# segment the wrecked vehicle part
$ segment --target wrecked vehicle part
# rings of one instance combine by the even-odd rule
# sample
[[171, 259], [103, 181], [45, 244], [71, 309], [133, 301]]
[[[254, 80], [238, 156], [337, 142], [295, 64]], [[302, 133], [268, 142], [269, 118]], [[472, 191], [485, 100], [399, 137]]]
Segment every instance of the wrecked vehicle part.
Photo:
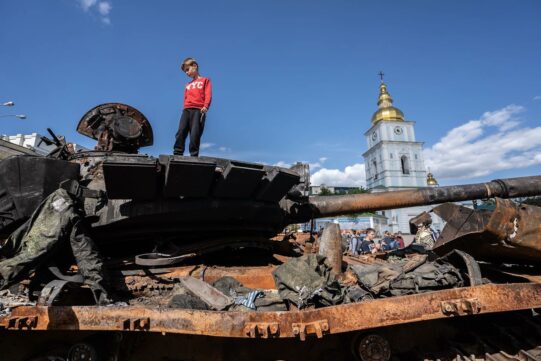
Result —
[[458, 250], [454, 250], [439, 259], [439, 261], [444, 261], [448, 262], [461, 269], [466, 269], [469, 282], [469, 286], [475, 286], [484, 284], [483, 278], [481, 274], [481, 270], [476, 260], [471, 256], [465, 252]]
[[270, 311], [287, 311], [287, 307], [276, 290], [269, 290], [253, 289], [246, 287], [241, 283], [235, 279], [229, 276], [225, 276], [215, 281], [212, 285], [223, 293], [233, 298], [235, 306], [229, 308], [229, 310], [238, 311], [247, 310]]
[[[67, 180], [78, 180], [80, 165], [62, 160], [31, 156], [15, 156], [0, 161], [0, 238], [7, 237], [30, 216], [43, 200], [58, 188], [61, 182]], [[22, 177], [21, 174], [32, 174], [32, 177]]]
[[414, 255], [410, 260], [405, 259], [399, 262], [389, 263], [357, 264], [349, 266], [357, 276], [360, 285], [371, 292], [375, 297], [382, 297], [406, 295], [464, 286], [463, 278], [459, 269], [449, 262], [444, 257], [431, 262], [427, 262], [427, 257], [422, 255]]
[[526, 312], [519, 311], [500, 314], [479, 315], [475, 317], [458, 317], [379, 328], [343, 334], [326, 334], [322, 340], [311, 334], [302, 342], [294, 338], [271, 338], [269, 325], [268, 339], [221, 338], [201, 336], [147, 332], [84, 332], [62, 331], [34, 332], [2, 332], [2, 356], [9, 361], [65, 361], [71, 346], [83, 343], [95, 349], [101, 359], [108, 359], [129, 361], [168, 360], [221, 361], [275, 360], [345, 361], [362, 360], [359, 355], [359, 342], [371, 335], [378, 335], [390, 344], [392, 361], [428, 360], [503, 360], [507, 361], [534, 360], [539, 357], [539, 347], [541, 338], [539, 317], [533, 317]]
[[95, 107], [88, 111], [81, 119], [77, 127], [77, 132], [87, 136], [98, 141], [96, 150], [103, 151], [119, 151], [129, 153], [136, 153], [140, 147], [149, 146], [153, 144], [153, 132], [150, 123], [144, 115], [136, 109], [128, 105], [117, 103], [106, 103]]
[[46, 198], [36, 209], [29, 220], [12, 233], [1, 249], [1, 253], [5, 258], [0, 263], [1, 288], [5, 288], [17, 282], [43, 267], [46, 262], [68, 244], [77, 263], [79, 271], [84, 278], [84, 282], [90, 286], [95, 291], [105, 295], [103, 264], [95, 245], [89, 234], [82, 211], [81, 211], [76, 198], [63, 189], [58, 189]]
[[273, 271], [273, 276], [279, 293], [281, 298], [293, 304], [300, 309], [313, 305], [318, 306], [327, 306], [339, 304], [344, 300], [344, 291], [338, 282], [331, 273], [331, 268], [325, 263], [326, 258], [322, 256], [314, 254], [307, 254], [297, 258], [293, 258], [279, 266]]
[[[208, 340], [239, 338], [256, 346], [263, 344], [260, 339], [290, 339], [292, 346], [325, 337], [324, 346], [335, 336], [392, 326], [429, 320], [444, 320], [444, 324], [467, 316], [539, 307], [540, 284], [519, 279], [515, 282], [443, 289], [404, 296], [370, 299], [372, 295], [359, 286], [337, 287], [341, 296], [331, 295], [330, 300], [320, 298], [319, 289], [302, 298], [303, 309], [299, 310], [296, 302], [288, 302], [289, 310], [276, 291], [271, 272], [299, 254], [273, 253], [287, 243], [275, 242], [268, 249], [269, 239], [291, 222], [339, 212], [348, 213], [420, 204], [426, 194], [430, 202], [485, 197], [487, 193], [498, 192], [507, 197], [539, 192], [539, 176], [469, 186], [443, 187], [422, 193], [415, 191], [372, 194], [361, 199], [355, 196], [332, 199], [305, 196], [309, 180], [304, 166], [290, 169], [216, 158], [167, 156], [155, 157], [133, 154], [142, 143], [134, 142], [139, 133], [136, 125], [117, 109], [100, 117], [96, 124], [111, 123], [94, 134], [99, 140], [102, 151], [83, 152], [70, 155], [70, 161], [79, 165], [82, 182], [90, 189], [103, 192], [106, 198], [85, 198], [85, 211], [92, 223], [92, 234], [107, 258], [115, 290], [128, 296], [128, 305], [104, 307], [74, 305], [58, 306], [14, 307], [0, 319], [0, 329], [24, 336], [27, 330], [48, 330], [39, 336], [61, 331], [100, 332], [114, 331], [125, 337], [136, 334], [166, 339], [168, 333], [193, 336], [202, 335]], [[187, 296], [185, 288], [177, 287], [179, 277], [191, 277], [209, 284], [225, 276], [234, 277], [250, 290], [236, 291], [240, 304], [229, 305], [226, 311], [214, 311], [198, 297]], [[154, 265], [143, 269], [134, 262], [136, 254], [161, 253], [173, 256], [197, 253], [196, 257], [185, 258], [181, 266], [159, 269]], [[423, 272], [424, 262], [419, 257], [403, 267], [412, 271], [420, 270], [419, 277], [434, 271]], [[171, 242], [183, 251], [169, 252], [160, 247], [165, 242]], [[230, 354], [236, 361], [244, 349], [232, 349]], [[328, 267], [315, 272], [325, 281]], [[265, 244], [261, 253], [252, 251], [256, 244]], [[331, 353], [319, 355], [321, 360], [333, 359]], [[247, 246], [255, 257], [244, 257]], [[115, 132], [115, 120], [125, 121]], [[178, 353], [166, 359], [176, 359], [185, 353]], [[189, 338], [182, 347], [191, 347]], [[294, 301], [299, 296], [291, 288]], [[215, 359], [219, 359], [221, 352], [214, 352]], [[171, 347], [166, 344], [158, 352]], [[222, 292], [226, 296], [234, 299], [233, 295]], [[262, 291], [265, 297], [256, 297]], [[19, 175], [10, 173], [15, 180]]]
[[341, 273], [342, 269], [342, 256], [343, 252], [342, 245], [342, 239], [339, 224], [331, 223], [324, 229], [321, 237], [319, 241], [319, 255], [326, 257], [327, 263], [331, 268], [331, 274], [335, 276]]
[[447, 222], [434, 247], [434, 253], [443, 254], [453, 249], [459, 249], [469, 253], [478, 260], [502, 263], [522, 263], [526, 262], [541, 263], [541, 207], [515, 203], [510, 200], [496, 198], [496, 207], [493, 211], [481, 210], [475, 210], [449, 203], [436, 207], [433, 211]]
[[180, 283], [183, 287], [202, 300], [210, 309], [217, 310], [224, 310], [230, 306], [234, 301], [233, 299], [225, 295], [221, 292], [207, 283], [192, 277], [185, 277], [179, 279]]
[[[327, 330], [322, 334], [332, 334], [363, 330], [379, 327], [458, 316], [528, 309], [541, 307], [541, 285], [533, 283], [520, 283], [518, 284], [489, 284], [480, 286], [449, 289], [412, 295], [378, 299], [368, 302], [354, 303], [301, 311], [273, 312], [231, 312], [172, 309], [161, 309], [153, 307], [97, 307], [93, 306], [23, 307], [14, 308], [9, 316], [0, 317], [0, 328], [11, 330], [70, 330], [135, 331], [142, 327], [149, 332], [159, 332], [230, 337], [251, 338], [249, 325], [274, 323], [280, 332], [275, 336], [280, 338], [299, 337], [299, 329], [294, 329], [295, 325], [309, 325], [325, 323]], [[35, 319], [30, 327], [22, 325], [18, 326], [17, 320], [30, 318]], [[316, 332], [310, 325], [307, 329], [305, 336]], [[138, 321], [144, 319], [144, 327]], [[66, 319], [68, 313], [71, 317]]]
[[81, 305], [94, 305], [96, 301], [90, 288], [84, 287], [80, 284], [61, 280], [53, 280], [44, 286], [40, 293], [37, 304], [41, 306], [58, 306]]
[[541, 176], [534, 176], [530, 177], [524, 177], [494, 180], [490, 182], [466, 185], [425, 188], [401, 191], [383, 192], [349, 195], [339, 195], [331, 197], [319, 196], [311, 196], [306, 206], [290, 204], [289, 212], [293, 219], [308, 220], [312, 217], [326, 217], [358, 212], [364, 212], [427, 205], [476, 199], [485, 199], [493, 197], [510, 198], [533, 196], [541, 194]]

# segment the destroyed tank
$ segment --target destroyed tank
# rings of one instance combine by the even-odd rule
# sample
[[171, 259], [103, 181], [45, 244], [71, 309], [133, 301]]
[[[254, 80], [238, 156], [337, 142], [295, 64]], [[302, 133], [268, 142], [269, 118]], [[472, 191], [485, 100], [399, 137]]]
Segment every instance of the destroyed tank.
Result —
[[[153, 144], [152, 128], [147, 118], [133, 107], [118, 103], [105, 103], [87, 112], [77, 126], [78, 132], [97, 140], [96, 150], [75, 153], [53, 134], [53, 141], [59, 147], [47, 157], [16, 156], [0, 162], [0, 239], [9, 237], [59, 185], [81, 199], [92, 236], [106, 260], [111, 286], [124, 300], [105, 307], [93, 305], [75, 267], [60, 269], [46, 265], [9, 290], [26, 292], [27, 297], [0, 308], [0, 345], [8, 360], [355, 360], [473, 359], [541, 359], [541, 319], [530, 310], [541, 307], [541, 248], [539, 207], [519, 205], [501, 199], [541, 195], [541, 176], [497, 180], [478, 184], [342, 196], [308, 196], [309, 178], [308, 166], [300, 164], [287, 168], [210, 157], [152, 156], [138, 154], [139, 148]], [[432, 251], [402, 250], [365, 256], [345, 255], [338, 227], [331, 224], [314, 244], [310, 235], [279, 234], [290, 224], [308, 222], [313, 218], [496, 197], [498, 206], [493, 212], [479, 212], [444, 203], [433, 211], [448, 222]], [[315, 262], [321, 276], [343, 285], [360, 284], [362, 276], [351, 271], [355, 265], [370, 266], [379, 276], [397, 268], [391, 264], [399, 258], [405, 262], [400, 270], [406, 276], [423, 264], [438, 265], [440, 285], [444, 269], [453, 269], [460, 284], [406, 292], [397, 296], [365, 289], [360, 301], [305, 305], [282, 298], [287, 285], [280, 277], [294, 259]], [[225, 281], [238, 283], [236, 290], [244, 295], [239, 298], [218, 290]], [[184, 296], [182, 306], [176, 308], [170, 295]], [[331, 282], [316, 293], [320, 300], [331, 287]], [[253, 312], [259, 290], [267, 290]], [[302, 290], [289, 289], [290, 294], [302, 296]], [[268, 308], [274, 301], [280, 307]], [[316, 251], [327, 259], [315, 257]]]

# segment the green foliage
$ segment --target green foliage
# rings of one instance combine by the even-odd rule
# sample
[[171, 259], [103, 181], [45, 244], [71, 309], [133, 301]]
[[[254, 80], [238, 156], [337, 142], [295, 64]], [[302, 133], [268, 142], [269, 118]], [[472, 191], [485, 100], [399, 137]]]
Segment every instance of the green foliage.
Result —
[[329, 189], [325, 187], [321, 187], [319, 195], [324, 196], [334, 195], [334, 193]]
[[363, 187], [356, 188], [352, 189], [350, 189], [345, 192], [336, 193], [325, 187], [321, 187], [319, 195], [324, 196], [331, 196], [349, 194], [356, 194], [369, 193], [369, 191]]
[[348, 194], [358, 194], [369, 193], [369, 191], [363, 187], [358, 187], [360, 188], [353, 189], [348, 191]]

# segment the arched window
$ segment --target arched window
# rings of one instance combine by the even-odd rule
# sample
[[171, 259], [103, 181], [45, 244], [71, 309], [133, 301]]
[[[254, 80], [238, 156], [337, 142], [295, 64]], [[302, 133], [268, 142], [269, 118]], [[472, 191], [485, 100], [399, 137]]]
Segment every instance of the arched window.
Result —
[[374, 172], [374, 179], [378, 179], [378, 175], [377, 164], [375, 160], [372, 161]]
[[409, 174], [410, 172], [409, 161], [407, 156], [405, 155], [404, 154], [401, 158], [401, 163], [402, 173], [405, 174]]

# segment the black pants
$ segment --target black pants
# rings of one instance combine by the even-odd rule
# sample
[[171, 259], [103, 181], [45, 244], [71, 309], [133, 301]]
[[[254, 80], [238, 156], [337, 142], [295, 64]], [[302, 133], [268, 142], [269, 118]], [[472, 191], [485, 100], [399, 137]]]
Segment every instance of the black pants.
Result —
[[204, 130], [206, 114], [201, 113], [200, 109], [194, 108], [188, 108], [183, 110], [180, 120], [179, 128], [176, 136], [176, 140], [174, 146], [174, 154], [179, 155], [184, 155], [185, 143], [188, 133], [190, 134], [190, 138], [189, 151], [191, 156], [197, 157], [199, 154], [200, 140]]

